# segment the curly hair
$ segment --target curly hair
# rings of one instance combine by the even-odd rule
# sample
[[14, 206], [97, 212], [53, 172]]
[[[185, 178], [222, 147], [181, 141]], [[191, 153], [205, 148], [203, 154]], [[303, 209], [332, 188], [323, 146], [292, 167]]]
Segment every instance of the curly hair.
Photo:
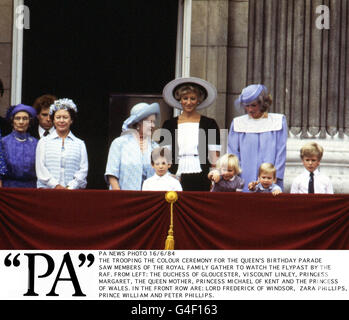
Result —
[[49, 108], [51, 104], [53, 104], [56, 99], [58, 98], [53, 95], [49, 94], [45, 94], [35, 99], [33, 106], [37, 113], [37, 114], [41, 114], [40, 113], [43, 108], [44, 110]]
[[174, 95], [175, 99], [179, 101], [183, 95], [191, 93], [195, 93], [197, 96], [199, 104], [200, 103], [206, 98], [207, 94], [205, 89], [201, 86], [196, 84], [190, 83], [185, 83], [175, 88]]

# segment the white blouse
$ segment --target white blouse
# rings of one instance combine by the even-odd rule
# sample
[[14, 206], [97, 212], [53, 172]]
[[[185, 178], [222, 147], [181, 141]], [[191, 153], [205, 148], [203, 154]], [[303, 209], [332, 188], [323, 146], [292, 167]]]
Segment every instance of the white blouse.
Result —
[[178, 165], [178, 169], [176, 175], [178, 176], [184, 173], [200, 173], [202, 170], [200, 165], [200, 161], [198, 148], [199, 142], [199, 123], [187, 122], [189, 123], [184, 123], [178, 124], [178, 154], [179, 158]]
[[39, 140], [36, 151], [36, 161], [37, 187], [40, 188], [54, 188], [59, 184], [70, 189], [82, 189], [86, 187], [87, 183], [86, 179], [88, 171], [88, 159], [85, 144], [84, 142], [76, 137], [70, 132], [62, 145], [62, 138], [59, 137], [56, 131], [55, 131]]

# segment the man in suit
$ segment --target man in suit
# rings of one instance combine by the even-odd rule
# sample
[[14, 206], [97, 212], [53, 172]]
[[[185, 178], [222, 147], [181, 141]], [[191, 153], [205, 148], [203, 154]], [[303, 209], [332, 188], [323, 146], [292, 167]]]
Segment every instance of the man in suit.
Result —
[[51, 104], [58, 98], [50, 94], [46, 94], [37, 98], [34, 102], [33, 106], [37, 113], [37, 123], [31, 131], [31, 135], [39, 139], [42, 137], [52, 133], [55, 129], [51, 120], [49, 113], [49, 109]]

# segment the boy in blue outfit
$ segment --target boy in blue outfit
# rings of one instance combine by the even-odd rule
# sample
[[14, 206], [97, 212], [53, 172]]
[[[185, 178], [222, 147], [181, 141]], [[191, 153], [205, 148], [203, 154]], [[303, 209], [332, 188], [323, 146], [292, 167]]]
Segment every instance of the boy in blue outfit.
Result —
[[279, 194], [283, 192], [282, 191], [280, 187], [276, 184], [276, 169], [273, 164], [269, 163], [263, 163], [259, 168], [258, 177], [258, 181], [254, 181], [249, 183], [248, 186], [249, 190], [255, 192], [268, 193], [272, 193], [274, 196]]

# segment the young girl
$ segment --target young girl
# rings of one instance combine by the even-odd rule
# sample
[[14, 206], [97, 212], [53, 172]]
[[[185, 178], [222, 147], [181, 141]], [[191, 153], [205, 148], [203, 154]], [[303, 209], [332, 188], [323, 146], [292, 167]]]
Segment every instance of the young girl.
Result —
[[213, 186], [211, 190], [213, 192], [229, 192], [242, 191], [244, 184], [244, 180], [238, 176], [241, 172], [238, 159], [235, 155], [231, 154], [226, 154], [219, 158], [216, 164], [216, 169], [212, 171], [208, 174], [208, 178], [213, 181]]

